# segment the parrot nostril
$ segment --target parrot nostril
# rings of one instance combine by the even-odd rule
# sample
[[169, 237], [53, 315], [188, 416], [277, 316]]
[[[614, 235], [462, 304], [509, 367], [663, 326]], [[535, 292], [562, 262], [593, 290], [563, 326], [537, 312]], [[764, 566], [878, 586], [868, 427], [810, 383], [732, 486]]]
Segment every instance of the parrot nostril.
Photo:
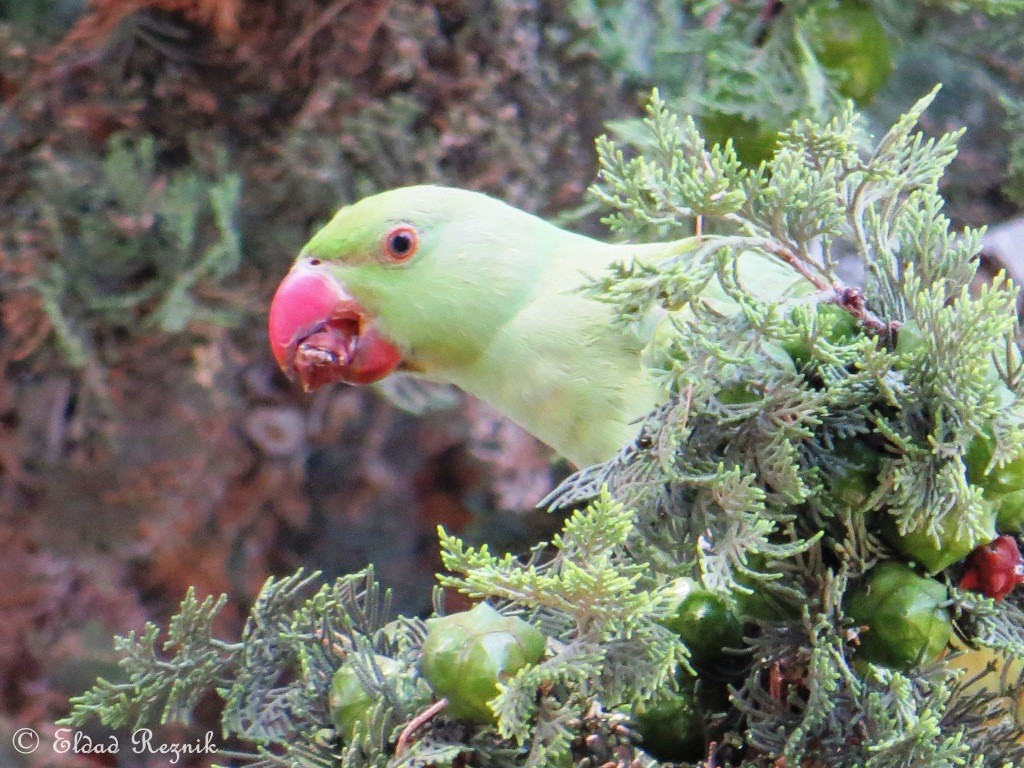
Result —
[[316, 258], [313, 258], [309, 260], [309, 264], [312, 266], [317, 266], [321, 264], [321, 260]]

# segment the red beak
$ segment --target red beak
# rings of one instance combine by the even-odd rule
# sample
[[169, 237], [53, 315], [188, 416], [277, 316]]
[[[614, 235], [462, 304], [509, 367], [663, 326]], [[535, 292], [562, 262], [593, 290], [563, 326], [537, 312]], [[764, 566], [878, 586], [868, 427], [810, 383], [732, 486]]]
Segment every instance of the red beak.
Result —
[[355, 384], [365, 384], [380, 380], [395, 370], [401, 361], [402, 355], [396, 346], [380, 335], [370, 314], [331, 276], [303, 265], [296, 265], [277, 288], [270, 308], [268, 328], [271, 348], [278, 365], [290, 378], [297, 379], [307, 392], [331, 382], [340, 381]]

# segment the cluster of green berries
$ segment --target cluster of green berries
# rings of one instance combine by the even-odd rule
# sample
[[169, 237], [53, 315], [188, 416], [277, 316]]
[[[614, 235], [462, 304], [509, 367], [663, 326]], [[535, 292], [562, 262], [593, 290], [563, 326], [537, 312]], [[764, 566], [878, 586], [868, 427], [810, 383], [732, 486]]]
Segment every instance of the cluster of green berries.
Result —
[[[707, 740], [704, 712], [726, 704], [728, 694], [724, 685], [711, 685], [685, 670], [679, 670], [675, 690], [663, 692], [654, 700], [635, 704], [632, 709], [632, 719], [644, 750], [657, 759], [665, 761], [696, 761], [704, 757]], [[730, 651], [743, 649], [744, 641], [744, 627], [738, 613], [721, 597], [702, 588], [693, 579], [679, 578], [672, 583], [669, 609], [660, 623], [676, 633], [690, 652], [690, 663], [698, 673], [727, 661]]]
[[[1024, 530], [1024, 456], [1001, 466], [993, 466], [994, 442], [990, 436], [975, 437], [966, 453], [967, 480], [979, 488], [990, 506], [973, 535], [963, 536], [956, 519], [948, 518], [937, 531], [927, 531], [923, 526], [900, 532], [893, 517], [883, 510], [875, 513], [871, 523], [902, 558], [879, 563], [849, 587], [844, 600], [844, 611], [859, 629], [856, 659], [902, 669], [937, 658], [948, 646], [953, 635], [947, 587], [934, 577], [951, 566], [964, 563], [960, 586], [999, 600], [1024, 581], [1024, 564], [1015, 535]], [[877, 489], [884, 452], [864, 439], [851, 438], [834, 442], [831, 451], [845, 469], [827, 479], [827, 493], [852, 509], [862, 508]], [[862, 332], [853, 318], [843, 307], [824, 303], [815, 309], [816, 336], [827, 344], [841, 346], [855, 341]], [[793, 366], [813, 377], [814, 353], [807, 338], [793, 336], [782, 344]], [[921, 349], [922, 335], [915, 323], [906, 323], [897, 331], [896, 354], [911, 355]], [[752, 391], [741, 392], [732, 384], [719, 392], [719, 401], [731, 405], [753, 399]]]
[[[391, 683], [417, 673], [425, 679], [438, 699], [447, 699], [444, 714], [449, 718], [485, 724], [493, 724], [495, 717], [488, 704], [499, 692], [498, 686], [526, 666], [538, 663], [544, 655], [546, 640], [540, 630], [522, 619], [505, 616], [484, 602], [468, 611], [429, 620], [418, 671], [412, 670], [393, 659], [379, 655], [374, 658], [381, 675]], [[364, 727], [370, 713], [378, 702], [378, 697], [364, 685], [353, 659], [342, 664], [333, 676], [329, 697], [329, 712], [339, 733], [347, 742], [353, 738], [357, 728]]]
[[[417, 673], [429, 684], [434, 696], [447, 702], [442, 711], [446, 718], [489, 726], [496, 721], [490, 705], [503, 683], [522, 669], [540, 662], [545, 654], [546, 638], [535, 626], [519, 618], [505, 616], [483, 602], [469, 611], [428, 620], [418, 671], [410, 669], [394, 659], [379, 655], [374, 657], [375, 667], [392, 686]], [[699, 759], [705, 744], [703, 725], [697, 700], [697, 679], [689, 672], [680, 672], [677, 688], [653, 701], [636, 705], [630, 713], [644, 749], [662, 760]], [[690, 650], [695, 665], [713, 663], [728, 649], [742, 646], [742, 624], [721, 599], [697, 587], [691, 580], [679, 580], [675, 585], [673, 605], [662, 623], [677, 633]], [[349, 743], [366, 724], [380, 697], [367, 688], [354, 660], [345, 661], [334, 674], [329, 694], [329, 712], [339, 736]]]

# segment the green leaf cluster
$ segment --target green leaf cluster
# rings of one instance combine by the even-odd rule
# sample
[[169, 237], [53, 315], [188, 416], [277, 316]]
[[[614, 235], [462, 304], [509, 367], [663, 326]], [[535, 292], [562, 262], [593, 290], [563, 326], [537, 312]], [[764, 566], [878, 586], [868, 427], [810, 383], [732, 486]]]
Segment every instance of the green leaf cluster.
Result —
[[[425, 684], [403, 685], [381, 673], [376, 654], [399, 660], [413, 675], [424, 631], [422, 622], [412, 619], [390, 620], [390, 595], [377, 584], [370, 569], [315, 588], [319, 574], [298, 573], [286, 578], [268, 580], [253, 605], [240, 641], [228, 643], [215, 637], [213, 620], [226, 601], [226, 596], [198, 600], [190, 590], [161, 642], [159, 627], [148, 623], [143, 633], [117, 639], [124, 681], [99, 680], [93, 689], [73, 699], [67, 725], [83, 724], [94, 717], [107, 726], [137, 728], [155, 723], [188, 723], [201, 696], [214, 690], [223, 701], [222, 734], [225, 739], [235, 737], [252, 746], [252, 752], [232, 755], [261, 766], [365, 766], [389, 764], [388, 746], [394, 743], [396, 726], [410, 719], [429, 699]], [[341, 747], [328, 711], [328, 695], [333, 673], [346, 661], [355, 664], [361, 682], [380, 701], [349, 745]]]
[[[652, 362], [674, 398], [648, 418], [637, 440], [612, 461], [571, 478], [549, 498], [554, 506], [571, 506], [604, 486], [636, 511], [638, 523], [629, 549], [667, 577], [696, 576], [760, 624], [750, 641], [754, 661], [732, 699], [743, 718], [735, 736], [760, 753], [747, 760], [838, 765], [1009, 765], [1020, 760], [1015, 711], [1022, 689], [1013, 675], [1000, 686], [965, 680], [955, 664], [922, 665], [904, 672], [856, 661], [857, 626], [842, 611], [842, 594], [878, 561], [906, 558], [923, 547], [970, 549], [990, 538], [992, 506], [968, 480], [965, 459], [970, 442], [997, 431], [1014, 437], [998, 440], [999, 464], [1019, 456], [1020, 403], [1015, 308], [1018, 289], [1003, 278], [971, 291], [981, 236], [975, 231], [953, 232], [943, 210], [938, 182], [955, 153], [956, 133], [928, 140], [913, 128], [935, 93], [923, 99], [867, 150], [867, 127], [851, 105], [823, 125], [797, 120], [784, 132], [774, 160], [754, 170], [723, 163], [731, 147], [705, 148], [689, 122], [680, 123], [655, 95], [645, 120], [648, 133], [633, 151], [608, 141], [599, 144], [601, 171], [594, 193], [613, 209], [608, 224], [635, 237], [694, 231], [659, 261], [594, 282], [590, 292], [615, 307], [623, 324], [640, 324], [657, 311], [673, 325], [670, 341], [652, 352]], [[967, 647], [990, 649], [993, 659], [1022, 659], [1020, 597], [1013, 594], [998, 603], [972, 594], [962, 600], [957, 626]], [[708, 206], [701, 183], [669, 184], [675, 168], [696, 166], [704, 156], [720, 197], [737, 201], [727, 208]], [[757, 291], [772, 260], [799, 276], [801, 288], [768, 299]], [[993, 741], [961, 703], [968, 698], [1001, 735]], [[853, 320], [841, 334], [824, 321], [838, 312]], [[956, 565], [939, 576], [954, 584], [960, 570]], [[843, 278], [852, 268], [863, 276], [856, 285]], [[743, 266], [752, 257], [762, 266], [756, 272]], [[918, 534], [910, 551], [900, 540]]]
[[173, 335], [198, 322], [226, 323], [230, 317], [215, 302], [197, 298], [204, 283], [217, 284], [238, 270], [243, 256], [237, 221], [241, 189], [240, 177], [225, 170], [229, 161], [223, 154], [214, 159], [215, 169], [207, 176], [190, 167], [168, 174], [158, 170], [158, 150], [152, 136], [114, 135], [103, 161], [69, 157], [40, 167], [27, 207], [37, 212], [46, 237], [45, 248], [52, 253], [45, 273], [35, 284], [54, 329], [55, 340], [75, 368], [85, 368], [96, 353], [101, 337], [112, 333], [157, 330]]
[[[508, 682], [492, 705], [497, 717], [500, 735], [526, 744], [537, 727], [559, 734], [558, 722], [581, 722], [596, 696], [609, 709], [649, 698], [658, 690], [670, 686], [679, 667], [686, 664], [686, 651], [679, 638], [657, 621], [666, 612], [666, 596], [650, 578], [646, 565], [631, 556], [626, 547], [635, 524], [633, 513], [604, 493], [587, 510], [574, 512], [550, 545], [555, 553], [539, 561], [541, 547], [526, 564], [509, 554], [497, 559], [486, 547], [472, 548], [441, 532], [442, 562], [454, 575], [441, 575], [440, 582], [473, 597], [503, 600], [545, 626], [556, 652], [536, 667], [527, 667]], [[546, 764], [556, 764], [569, 757], [570, 739], [561, 736], [543, 747]], [[538, 691], [550, 691], [550, 701], [538, 700]], [[536, 758], [540, 755], [538, 742], [531, 747]]]
[[[798, 118], [822, 120], [841, 112], [847, 96], [859, 99], [874, 127], [886, 125], [926, 83], [942, 80], [952, 88], [937, 122], [948, 116], [952, 124], [961, 124], [971, 110], [972, 147], [986, 155], [998, 154], [997, 164], [1008, 171], [1004, 192], [1020, 202], [1024, 162], [1020, 77], [1024, 4], [1017, 0], [809, 0], [767, 4], [758, 0], [692, 0], [680, 4], [658, 0], [575, 0], [570, 7], [582, 29], [580, 45], [589, 47], [626, 84], [640, 89], [659, 88], [673, 109], [690, 116], [717, 142], [732, 136], [741, 156], [752, 166], [772, 155], [777, 133]], [[966, 166], [946, 190], [958, 201], [976, 190]], [[638, 120], [623, 120], [612, 127], [625, 141], [638, 131]], [[846, 86], [846, 65], [853, 67], [856, 83], [871, 82], [875, 87]], [[859, 30], [868, 36], [858, 51], [854, 41]], [[838, 13], [835, 21], [823, 24], [820, 17]], [[829, 54], [829, 39], [843, 52]], [[1000, 148], [1009, 144], [1008, 158]]]

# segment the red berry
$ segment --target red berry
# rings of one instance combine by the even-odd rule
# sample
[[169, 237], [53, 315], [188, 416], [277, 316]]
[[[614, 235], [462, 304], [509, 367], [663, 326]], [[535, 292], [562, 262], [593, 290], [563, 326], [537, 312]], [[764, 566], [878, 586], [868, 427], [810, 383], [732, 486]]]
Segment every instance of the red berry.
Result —
[[1024, 582], [1024, 561], [1015, 538], [1009, 535], [1002, 535], [989, 544], [977, 548], [969, 555], [967, 569], [960, 583], [960, 588], [977, 591], [996, 600], [1000, 600], [1008, 594], [1018, 585]]

